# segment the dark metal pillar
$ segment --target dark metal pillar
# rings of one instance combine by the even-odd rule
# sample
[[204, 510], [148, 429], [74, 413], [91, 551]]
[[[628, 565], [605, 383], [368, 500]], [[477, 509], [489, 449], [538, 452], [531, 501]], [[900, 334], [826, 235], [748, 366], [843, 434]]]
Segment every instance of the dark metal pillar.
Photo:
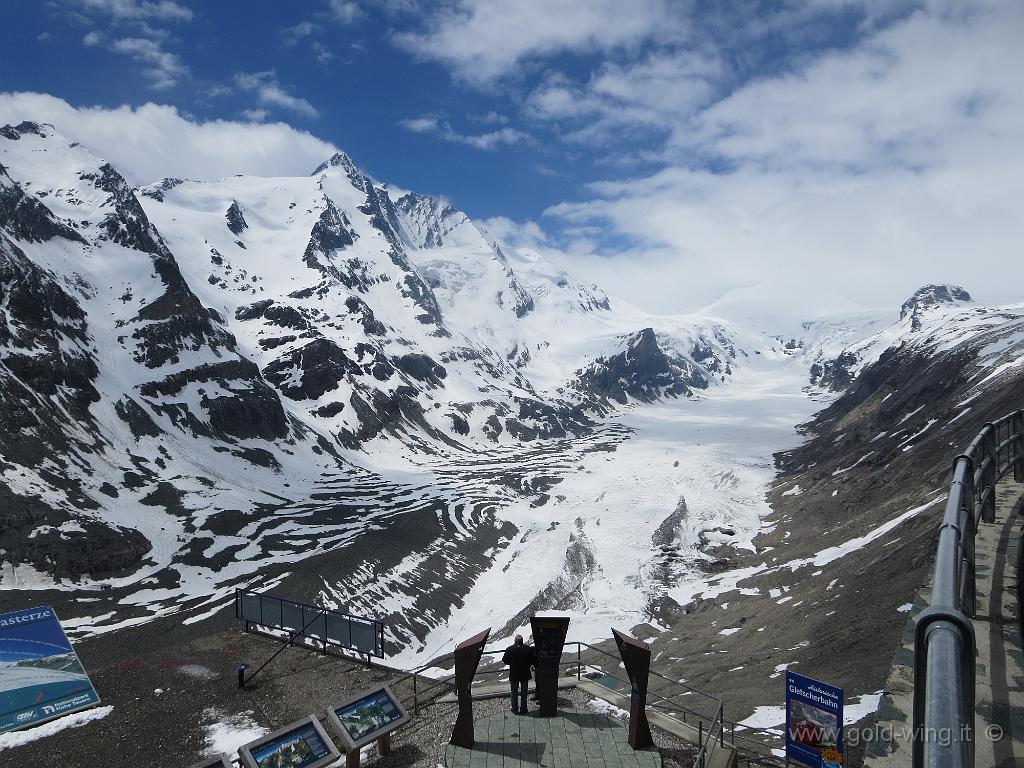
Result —
[[457, 697], [459, 709], [457, 718], [450, 741], [454, 745], [470, 749], [475, 744], [471, 687], [490, 632], [490, 628], [464, 641], [457, 646], [454, 653]]
[[530, 619], [537, 659], [536, 664], [536, 690], [540, 716], [557, 716], [557, 696], [561, 656], [569, 624], [570, 618], [565, 616], [545, 617], [534, 616]]
[[654, 745], [650, 730], [646, 710], [646, 699], [652, 651], [650, 645], [613, 629], [613, 634], [631, 686], [628, 744], [635, 749], [640, 749]]

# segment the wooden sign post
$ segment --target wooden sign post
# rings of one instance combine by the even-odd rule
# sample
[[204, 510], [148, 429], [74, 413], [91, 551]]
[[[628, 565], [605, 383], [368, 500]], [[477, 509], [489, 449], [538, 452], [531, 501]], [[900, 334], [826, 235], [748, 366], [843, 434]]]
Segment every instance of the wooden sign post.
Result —
[[454, 651], [457, 698], [459, 710], [450, 743], [470, 750], [475, 744], [471, 687], [490, 632], [489, 628], [459, 644]]
[[646, 699], [651, 658], [652, 653], [650, 645], [613, 629], [613, 634], [631, 686], [628, 742], [635, 750], [651, 746], [653, 742], [646, 713]]
[[536, 656], [536, 690], [540, 716], [557, 716], [557, 698], [560, 661], [570, 619], [569, 617], [542, 617], [534, 616], [530, 618]]

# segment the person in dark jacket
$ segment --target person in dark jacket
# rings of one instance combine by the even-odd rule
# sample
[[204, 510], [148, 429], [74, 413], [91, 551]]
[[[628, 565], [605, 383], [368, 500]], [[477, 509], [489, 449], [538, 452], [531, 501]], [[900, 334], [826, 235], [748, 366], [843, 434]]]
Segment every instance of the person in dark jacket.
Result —
[[536, 653], [534, 648], [525, 644], [522, 635], [516, 635], [514, 644], [505, 651], [502, 661], [509, 666], [511, 693], [511, 711], [516, 714], [527, 715], [527, 695], [528, 683], [531, 679], [530, 669], [536, 664]]

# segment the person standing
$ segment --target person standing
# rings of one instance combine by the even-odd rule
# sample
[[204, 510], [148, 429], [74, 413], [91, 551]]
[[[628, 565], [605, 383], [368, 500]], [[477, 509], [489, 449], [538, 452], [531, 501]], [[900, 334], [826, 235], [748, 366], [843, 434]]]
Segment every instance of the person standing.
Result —
[[507, 648], [502, 659], [503, 663], [509, 666], [509, 675], [511, 690], [511, 710], [514, 714], [527, 715], [527, 699], [528, 683], [531, 679], [530, 668], [536, 665], [536, 653], [534, 648], [525, 644], [522, 635], [517, 634], [513, 645]]

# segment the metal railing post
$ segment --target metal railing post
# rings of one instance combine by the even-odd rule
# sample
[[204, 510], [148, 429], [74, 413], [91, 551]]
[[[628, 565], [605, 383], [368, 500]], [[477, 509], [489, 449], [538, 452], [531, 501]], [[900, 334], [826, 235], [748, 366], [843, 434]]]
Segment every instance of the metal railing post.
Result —
[[418, 698], [417, 681], [417, 677], [415, 674], [413, 677], [413, 690], [414, 712], [415, 715], [418, 715]]
[[581, 645], [577, 641], [577, 680], [579, 681], [581, 678]]
[[1011, 427], [1013, 435], [1016, 439], [1014, 443], [1015, 449], [1013, 453], [1014, 469], [1014, 481], [1020, 483], [1024, 483], [1024, 410], [1018, 410], [1011, 417]]

